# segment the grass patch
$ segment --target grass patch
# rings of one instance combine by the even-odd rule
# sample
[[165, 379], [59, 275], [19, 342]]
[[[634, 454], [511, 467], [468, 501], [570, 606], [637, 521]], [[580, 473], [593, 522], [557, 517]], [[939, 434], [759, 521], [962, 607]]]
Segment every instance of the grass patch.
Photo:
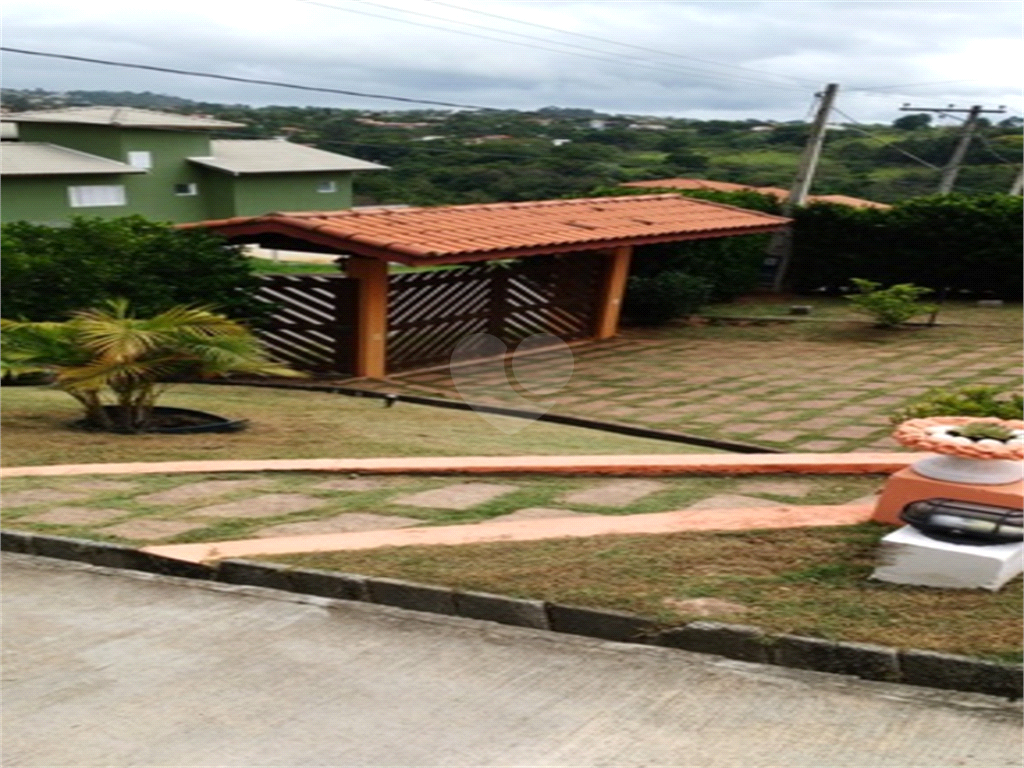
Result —
[[4, 387], [2, 409], [4, 466], [137, 461], [159, 461], [213, 459], [346, 458], [397, 456], [612, 454], [710, 452], [714, 450], [533, 421], [507, 419], [521, 430], [509, 436], [496, 430], [474, 413], [401, 403], [385, 410], [380, 401], [305, 391], [267, 389], [239, 386], [176, 385], [160, 402], [164, 405], [198, 409], [252, 422], [246, 431], [230, 434], [184, 435], [123, 435], [75, 431], [66, 426], [80, 416], [76, 403], [64, 393], [44, 387]]
[[630, 611], [672, 625], [698, 618], [670, 608], [665, 601], [714, 596], [747, 607], [748, 613], [718, 618], [759, 626], [773, 632], [950, 652], [1001, 660], [1019, 660], [1021, 647], [1021, 583], [1019, 579], [996, 594], [978, 590], [943, 590], [868, 582], [878, 541], [886, 529], [874, 524], [852, 526], [742, 532], [620, 536], [438, 547], [402, 547], [366, 551], [289, 555], [264, 559], [301, 566], [407, 579], [414, 581], [584, 606]]

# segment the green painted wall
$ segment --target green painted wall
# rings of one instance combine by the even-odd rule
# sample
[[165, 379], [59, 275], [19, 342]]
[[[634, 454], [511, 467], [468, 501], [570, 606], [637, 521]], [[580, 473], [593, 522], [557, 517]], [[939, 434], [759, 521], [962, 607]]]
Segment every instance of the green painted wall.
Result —
[[[350, 208], [352, 203], [352, 172], [336, 172], [310, 173], [295, 173], [250, 174], [233, 177], [235, 208], [235, 216], [258, 215], [274, 211], [337, 210]], [[318, 184], [334, 180], [337, 191], [333, 193], [320, 193], [316, 191]]]
[[[127, 187], [130, 175], [104, 174], [100, 175], [50, 176], [25, 177], [11, 176], [2, 178], [2, 222], [23, 220], [38, 224], [55, 225], [68, 222], [72, 216], [88, 216], [111, 217], [125, 216], [136, 212], [130, 205], [122, 206], [72, 208], [69, 203], [67, 187], [74, 186], [105, 185], [123, 185]], [[130, 193], [126, 188], [126, 196], [131, 204]]]
[[[136, 129], [105, 126], [24, 123], [19, 126], [21, 141], [46, 142], [127, 163], [129, 151], [149, 151], [153, 165], [145, 174], [105, 175], [73, 177], [9, 177], [4, 180], [3, 221], [22, 220], [52, 223], [65, 222], [72, 216], [120, 216], [138, 214], [156, 220], [176, 223], [268, 213], [272, 211], [339, 210], [352, 207], [352, 172], [246, 174], [237, 176], [189, 163], [187, 157], [210, 156], [210, 139], [206, 132]], [[92, 184], [124, 184], [128, 205], [116, 207], [72, 208], [68, 205], [67, 186]], [[178, 195], [173, 188], [180, 184], [197, 184], [198, 195]], [[316, 191], [320, 183], [334, 181], [336, 192], [324, 193]]]

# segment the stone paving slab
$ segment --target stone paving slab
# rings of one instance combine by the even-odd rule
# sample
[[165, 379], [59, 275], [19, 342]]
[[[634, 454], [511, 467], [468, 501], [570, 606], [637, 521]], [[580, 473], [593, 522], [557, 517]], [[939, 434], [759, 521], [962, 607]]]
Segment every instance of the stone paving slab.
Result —
[[740, 494], [755, 493], [764, 493], [799, 498], [803, 498], [814, 489], [813, 481], [789, 480], [772, 480], [746, 479], [738, 482], [736, 488]]
[[100, 524], [128, 514], [127, 510], [113, 508], [103, 509], [70, 506], [68, 507], [55, 507], [45, 512], [32, 514], [20, 519], [34, 522], [65, 525], [89, 525]]
[[139, 518], [99, 530], [103, 532], [129, 539], [150, 540], [157, 540], [177, 535], [188, 531], [206, 527], [205, 523], [197, 523], [178, 520], [158, 520]]
[[686, 509], [694, 510], [711, 509], [741, 509], [767, 507], [779, 507], [781, 503], [761, 498], [736, 494], [720, 494], [706, 498], [688, 506]]
[[108, 492], [130, 491], [136, 488], [138, 484], [128, 481], [102, 480], [81, 480], [68, 485], [64, 486], [65, 489], [73, 491]]
[[463, 483], [401, 496], [391, 499], [391, 504], [429, 508], [460, 510], [466, 510], [497, 498], [513, 491], [519, 490], [519, 486], [485, 483]]
[[569, 504], [579, 504], [610, 507], [625, 507], [651, 494], [664, 489], [665, 485], [659, 481], [639, 479], [624, 479], [607, 481], [597, 485], [564, 494], [559, 501]]
[[388, 487], [395, 483], [383, 478], [368, 478], [355, 478], [333, 479], [322, 482], [309, 486], [311, 489], [324, 490], [356, 492], [376, 490]]
[[23, 507], [37, 504], [75, 501], [85, 498], [91, 494], [84, 492], [70, 492], [61, 490], [41, 488], [4, 493], [0, 495], [4, 507]]
[[287, 493], [265, 494], [246, 499], [190, 510], [187, 514], [191, 516], [226, 518], [254, 518], [269, 517], [310, 510], [327, 504], [328, 500], [303, 494]]
[[270, 481], [263, 479], [246, 479], [242, 480], [216, 480], [204, 481], [186, 484], [167, 490], [143, 495], [136, 497], [136, 501], [146, 504], [157, 504], [162, 505], [181, 504], [202, 501], [238, 491], [263, 488], [267, 486]]
[[333, 517], [303, 522], [278, 525], [261, 529], [254, 534], [259, 538], [269, 537], [296, 536], [404, 528], [423, 524], [424, 520], [396, 515], [381, 515], [369, 513], [346, 513]]
[[571, 510], [552, 508], [535, 507], [520, 509], [508, 514], [495, 517], [483, 522], [494, 522], [527, 520], [550, 519], [577, 517], [591, 517], [600, 516], [596, 513], [582, 512]]

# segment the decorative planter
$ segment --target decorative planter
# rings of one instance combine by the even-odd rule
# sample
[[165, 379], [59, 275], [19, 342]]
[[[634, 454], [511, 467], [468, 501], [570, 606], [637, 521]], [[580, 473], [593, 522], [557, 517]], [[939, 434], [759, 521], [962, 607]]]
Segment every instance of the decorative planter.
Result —
[[[934, 417], [907, 421], [901, 424], [892, 436], [903, 445], [938, 454], [918, 461], [912, 467], [915, 473], [928, 478], [950, 482], [985, 485], [1000, 485], [1020, 481], [1024, 475], [1024, 421], [993, 418], [961, 417]], [[1010, 431], [1013, 436], [1005, 440], [988, 438], [974, 439], [958, 435], [957, 429], [976, 422], [998, 425]]]
[[[233, 420], [198, 410], [161, 406], [155, 406], [153, 410], [154, 418], [153, 423], [142, 432], [146, 433], [181, 434], [218, 433], [241, 431], [248, 426], [248, 420]], [[84, 420], [78, 420], [71, 425], [77, 428], [91, 430], [96, 429], [87, 425]], [[115, 406], [104, 406], [104, 410], [113, 417], [115, 411]], [[130, 432], [115, 427], [111, 431], [125, 434]]]

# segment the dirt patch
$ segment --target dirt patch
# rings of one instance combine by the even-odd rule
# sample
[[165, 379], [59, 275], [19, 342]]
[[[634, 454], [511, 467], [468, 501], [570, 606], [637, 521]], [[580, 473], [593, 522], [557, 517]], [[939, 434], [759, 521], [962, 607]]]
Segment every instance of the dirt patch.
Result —
[[751, 479], [739, 481], [736, 488], [741, 494], [752, 493], [759, 493], [801, 498], [809, 494], [814, 488], [814, 483], [795, 480], [771, 480]]
[[565, 494], [560, 500], [566, 503], [610, 507], [625, 507], [651, 494], [664, 489], [665, 485], [659, 481], [638, 479], [640, 480], [615, 480], [606, 482], [587, 488]]
[[70, 492], [46, 488], [39, 488], [5, 493], [1, 496], [4, 507], [20, 507], [46, 503], [54, 503], [78, 500], [90, 495], [82, 492]]

